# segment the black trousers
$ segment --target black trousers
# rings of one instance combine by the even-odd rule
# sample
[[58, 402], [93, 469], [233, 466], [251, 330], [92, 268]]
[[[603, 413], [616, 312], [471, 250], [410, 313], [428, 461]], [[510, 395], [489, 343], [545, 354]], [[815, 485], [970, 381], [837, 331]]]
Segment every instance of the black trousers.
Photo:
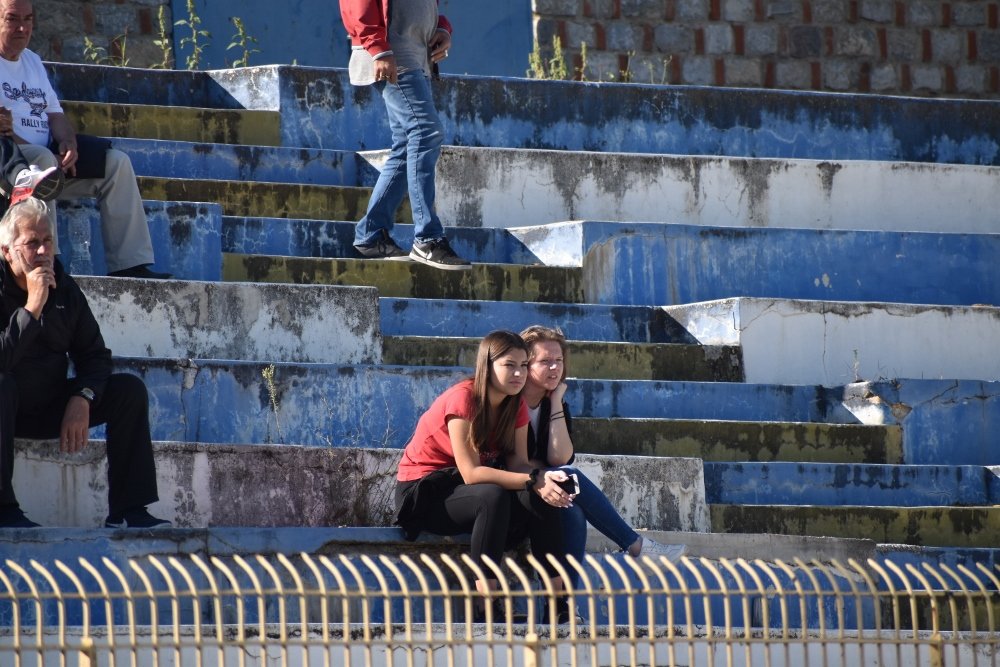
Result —
[[[149, 425], [147, 390], [141, 378], [128, 374], [112, 374], [100, 401], [90, 407], [90, 426], [107, 424], [108, 492], [109, 513], [117, 515], [128, 509], [146, 506], [158, 500], [156, 477]], [[12, 373], [0, 373], [0, 507], [18, 504], [12, 485], [14, 466], [14, 437], [49, 439], [58, 437], [66, 405], [71, 396], [72, 386], [68, 380], [43, 396], [23, 396]]]
[[[470, 555], [478, 561], [484, 554], [499, 564], [506, 548], [512, 548], [529, 537], [533, 555], [543, 563], [551, 576], [558, 576], [558, 570], [549, 563], [545, 555], [550, 554], [561, 560], [565, 559], [564, 533], [562, 525], [562, 510], [546, 503], [535, 493], [524, 490], [510, 492], [496, 484], [461, 484], [446, 498], [436, 498], [425, 507], [421, 517], [422, 530], [441, 535], [471, 534]], [[407, 487], [418, 482], [402, 482], [397, 485], [397, 507]]]

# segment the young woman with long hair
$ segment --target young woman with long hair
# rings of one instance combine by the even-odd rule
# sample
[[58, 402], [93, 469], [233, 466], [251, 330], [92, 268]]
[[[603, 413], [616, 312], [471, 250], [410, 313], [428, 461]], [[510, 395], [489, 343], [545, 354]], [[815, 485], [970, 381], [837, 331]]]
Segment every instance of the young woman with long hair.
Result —
[[[499, 564], [506, 549], [529, 537], [533, 554], [545, 565], [557, 588], [563, 587], [556, 568], [548, 563], [547, 555], [565, 557], [563, 518], [572, 498], [556, 484], [567, 476], [559, 470], [540, 471], [530, 464], [527, 453], [528, 412], [520, 396], [528, 375], [528, 351], [520, 336], [510, 331], [493, 331], [482, 340], [478, 350], [474, 378], [457, 383], [440, 395], [419, 419], [414, 434], [403, 452], [399, 466], [395, 498], [397, 511], [396, 523], [403, 528], [408, 539], [415, 539], [420, 530], [442, 535], [471, 533], [471, 556], [477, 560], [485, 555]], [[480, 591], [497, 589], [498, 580], [476, 581]]]
[[527, 328], [520, 334], [529, 350], [529, 372], [522, 396], [529, 410], [528, 457], [533, 465], [543, 468], [555, 468], [578, 477], [580, 493], [574, 496], [573, 505], [563, 516], [567, 553], [581, 560], [586, 550], [587, 524], [591, 524], [634, 558], [640, 555], [664, 556], [671, 560], [679, 559], [687, 549], [682, 545], [665, 545], [638, 534], [621, 516], [602, 491], [577, 469], [570, 467], [575, 457], [571, 433], [571, 419], [569, 410], [563, 399], [567, 388], [566, 382], [568, 349], [565, 336], [557, 329], [536, 325]]

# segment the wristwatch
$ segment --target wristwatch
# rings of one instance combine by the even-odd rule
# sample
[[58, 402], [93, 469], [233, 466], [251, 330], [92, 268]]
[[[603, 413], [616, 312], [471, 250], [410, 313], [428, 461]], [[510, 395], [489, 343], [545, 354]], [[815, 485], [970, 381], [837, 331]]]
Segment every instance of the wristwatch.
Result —
[[77, 391], [75, 395], [82, 397], [88, 401], [88, 403], [93, 403], [96, 397], [95, 392], [88, 387], [83, 387]]

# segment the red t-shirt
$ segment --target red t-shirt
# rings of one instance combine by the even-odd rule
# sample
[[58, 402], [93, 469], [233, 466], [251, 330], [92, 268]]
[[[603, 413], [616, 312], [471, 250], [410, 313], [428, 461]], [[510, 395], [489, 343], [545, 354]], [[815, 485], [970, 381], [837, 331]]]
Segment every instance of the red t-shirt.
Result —
[[[471, 380], [465, 380], [449, 388], [438, 397], [420, 418], [411, 441], [406, 446], [399, 465], [397, 476], [397, 481], [412, 481], [417, 480], [436, 470], [457, 465], [455, 459], [448, 430], [448, 423], [451, 418], [460, 418], [471, 422], [474, 415], [473, 384]], [[481, 465], [494, 465], [499, 457], [494, 441], [489, 448], [479, 452]], [[515, 423], [516, 429], [529, 424], [529, 414], [526, 404], [521, 399]]]

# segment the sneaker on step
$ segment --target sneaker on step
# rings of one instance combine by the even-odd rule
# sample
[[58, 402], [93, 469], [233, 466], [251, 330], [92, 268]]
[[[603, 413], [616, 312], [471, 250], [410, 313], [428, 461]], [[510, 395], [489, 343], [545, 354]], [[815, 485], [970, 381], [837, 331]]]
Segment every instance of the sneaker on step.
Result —
[[439, 238], [424, 243], [414, 242], [409, 258], [414, 260], [443, 270], [463, 270], [471, 268], [471, 263], [455, 254], [446, 238]]
[[382, 229], [378, 238], [374, 241], [368, 244], [354, 245], [355, 250], [364, 258], [369, 259], [383, 259], [401, 261], [406, 261], [409, 257], [407, 252], [398, 246], [386, 230]]
[[105, 521], [105, 527], [110, 528], [122, 529], [127, 528], [143, 528], [147, 529], [156, 528], [167, 528], [171, 527], [171, 522], [155, 517], [149, 513], [147, 509], [145, 507], [136, 509], [129, 510], [120, 515], [109, 515]]
[[648, 556], [652, 557], [661, 556], [672, 562], [676, 562], [687, 553], [686, 545], [665, 545], [644, 536], [639, 556]]
[[55, 166], [43, 170], [34, 164], [29, 167], [20, 171], [16, 177], [10, 200], [12, 206], [32, 196], [44, 201], [53, 200], [61, 191], [64, 184], [64, 175], [61, 169]]
[[6, 506], [0, 509], [0, 528], [36, 528], [41, 526], [39, 524], [28, 519], [20, 507], [16, 505], [10, 506]]

